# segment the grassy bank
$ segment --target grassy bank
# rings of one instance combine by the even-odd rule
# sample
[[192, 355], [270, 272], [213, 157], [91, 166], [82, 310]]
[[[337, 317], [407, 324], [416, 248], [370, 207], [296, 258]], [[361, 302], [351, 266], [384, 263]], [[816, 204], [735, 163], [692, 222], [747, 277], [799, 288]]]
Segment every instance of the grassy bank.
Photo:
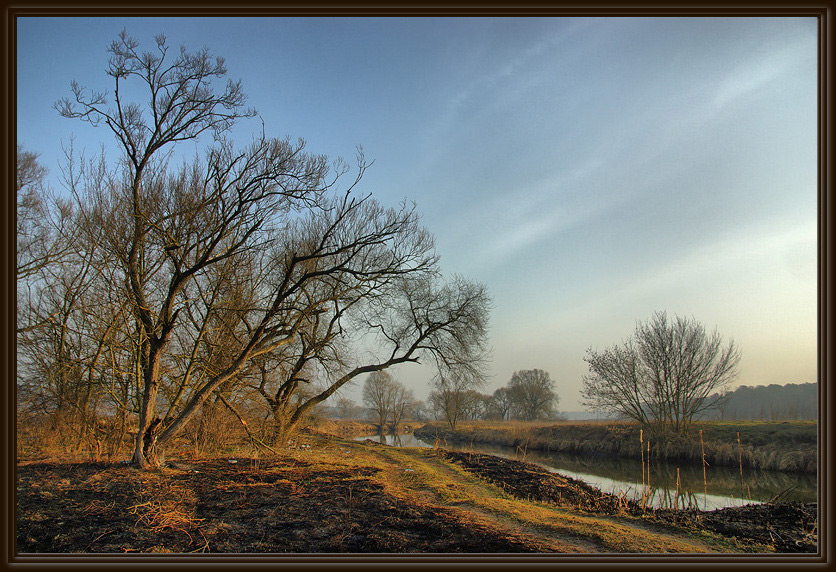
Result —
[[[707, 462], [711, 465], [738, 466], [741, 462], [745, 468], [806, 472], [815, 472], [817, 468], [817, 426], [815, 422], [795, 421], [770, 422], [762, 421], [719, 421], [694, 423], [680, 443], [655, 443], [650, 438], [651, 458], [700, 463], [702, 459], [701, 429]], [[453, 432], [443, 423], [430, 423], [414, 432], [424, 440], [457, 443], [481, 443], [533, 450], [641, 458], [640, 426], [632, 422], [542, 422], [528, 423], [512, 422], [461, 422]], [[649, 437], [645, 434], [645, 452]], [[738, 432], [740, 436], [740, 446], [737, 439]]]
[[[618, 506], [614, 511], [591, 510], [584, 498], [560, 493], [585, 494], [580, 485], [525, 463], [507, 462], [487, 476], [467, 454], [457, 459], [444, 450], [395, 448], [320, 435], [307, 435], [304, 448], [286, 449], [272, 456], [205, 459], [176, 458], [159, 471], [148, 473], [120, 463], [22, 462], [17, 469], [17, 550], [22, 553], [53, 552], [105, 552], [109, 553], [190, 552], [304, 552], [635, 553], [771, 552], [776, 546], [741, 535], [720, 534], [700, 526], [683, 526], [631, 514]], [[540, 491], [557, 491], [557, 497], [531, 496], [530, 489], [516, 490], [524, 472]]]

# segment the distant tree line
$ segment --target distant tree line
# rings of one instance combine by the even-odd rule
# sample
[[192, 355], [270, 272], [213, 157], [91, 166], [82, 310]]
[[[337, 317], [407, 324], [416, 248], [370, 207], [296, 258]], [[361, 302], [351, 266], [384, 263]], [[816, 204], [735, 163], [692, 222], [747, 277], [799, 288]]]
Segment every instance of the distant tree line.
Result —
[[741, 386], [732, 391], [712, 395], [712, 399], [717, 402], [715, 408], [706, 412], [702, 418], [725, 420], [813, 420], [818, 418], [818, 407], [819, 399], [817, 383], [803, 383], [782, 385], [774, 384], [763, 386]]
[[518, 420], [527, 421], [556, 419], [560, 418], [557, 408], [559, 398], [555, 390], [555, 383], [546, 371], [535, 369], [514, 372], [508, 385], [498, 389], [492, 394], [481, 393], [472, 381], [462, 377], [438, 377], [431, 382], [434, 388], [426, 401], [416, 400], [412, 392], [405, 388], [402, 383], [385, 371], [375, 372], [367, 376], [363, 390], [363, 408], [349, 398], [341, 397], [335, 406], [326, 409], [331, 415], [344, 419], [355, 419], [364, 416], [382, 429], [395, 429], [401, 420], [444, 420], [453, 428], [462, 420]]
[[414, 403], [411, 414], [416, 420], [445, 420], [451, 428], [455, 428], [458, 422], [464, 420], [519, 420], [528, 421], [560, 418], [557, 409], [559, 398], [555, 390], [555, 383], [545, 371], [537, 369], [514, 372], [508, 384], [496, 390], [491, 394], [482, 393], [471, 384], [444, 379], [435, 379], [434, 388], [425, 402], [419, 401]]

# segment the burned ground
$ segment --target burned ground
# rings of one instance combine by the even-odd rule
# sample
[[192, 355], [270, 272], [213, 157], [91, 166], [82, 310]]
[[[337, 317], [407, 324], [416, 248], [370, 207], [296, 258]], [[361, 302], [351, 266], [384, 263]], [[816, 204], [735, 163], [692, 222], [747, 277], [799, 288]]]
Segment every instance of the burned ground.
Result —
[[639, 502], [599, 491], [583, 482], [551, 472], [535, 464], [483, 454], [438, 450], [444, 457], [519, 498], [533, 499], [596, 514], [640, 516], [649, 521], [680, 527], [685, 530], [705, 529], [733, 539], [742, 544], [759, 544], [772, 546], [776, 552], [817, 552], [817, 503], [768, 503], [726, 508], [713, 511], [657, 509], [642, 506]]
[[272, 462], [240, 460], [236, 465], [224, 460], [181, 462], [159, 473], [147, 473], [124, 465], [43, 463], [18, 466], [17, 501], [17, 549], [18, 553], [127, 552], [321, 553], [326, 552], [392, 553], [419, 552], [537, 552], [540, 547], [529, 540], [463, 520], [446, 508], [410, 503], [386, 493], [372, 477], [373, 469], [349, 470], [345, 468], [316, 466], [290, 458]]
[[632, 501], [603, 493], [579, 481], [557, 475], [532, 464], [486, 455], [425, 449], [401, 449], [309, 435], [306, 444], [268, 458], [196, 459], [183, 454], [158, 471], [142, 471], [123, 463], [98, 464], [55, 460], [21, 462], [17, 468], [16, 553], [21, 554], [58, 553], [361, 553], [368, 553], [749, 552], [816, 552], [815, 505], [760, 505], [712, 512], [645, 510]]

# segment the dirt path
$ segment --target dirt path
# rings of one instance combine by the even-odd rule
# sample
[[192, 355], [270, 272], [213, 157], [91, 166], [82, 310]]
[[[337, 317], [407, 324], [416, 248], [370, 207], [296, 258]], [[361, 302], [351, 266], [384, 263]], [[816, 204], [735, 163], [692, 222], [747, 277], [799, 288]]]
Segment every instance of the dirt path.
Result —
[[493, 526], [523, 535], [558, 552], [591, 552], [595, 553], [628, 552], [714, 552], [728, 550], [722, 544], [697, 540], [685, 533], [647, 523], [635, 518], [581, 514], [545, 503], [519, 499], [445, 458], [444, 454], [426, 449], [400, 449], [384, 447], [370, 448], [391, 473], [387, 481], [401, 483], [400, 494], [417, 496], [442, 506], [457, 508], [485, 521]]
[[310, 445], [266, 459], [178, 459], [160, 472], [143, 472], [127, 465], [60, 462], [23, 463], [17, 467], [17, 549], [19, 553], [125, 552], [322, 553], [676, 553], [753, 551], [753, 545], [734, 545], [724, 538], [701, 531], [694, 533], [627, 515], [595, 514], [533, 495], [553, 481], [526, 472], [525, 464], [490, 469], [515, 487], [513, 491], [479, 473], [477, 459], [463, 464], [439, 450], [395, 448], [330, 438], [310, 438]]
[[817, 524], [818, 512], [816, 503], [763, 503], [710, 511], [664, 509], [643, 507], [639, 502], [604, 493], [583, 482], [551, 472], [534, 464], [488, 455], [443, 450], [438, 452], [447, 460], [492, 483], [518, 498], [534, 499], [558, 506], [602, 516], [613, 515], [626, 517], [624, 521], [649, 531], [667, 532], [671, 530], [680, 530], [692, 537], [712, 534], [724, 538], [734, 551], [780, 552], [784, 553], [817, 552]]
[[[508, 534], [515, 534], [526, 538], [534, 545], [540, 546], [542, 552], [570, 553], [575, 552], [597, 552], [600, 547], [595, 544], [578, 538], [574, 539], [532, 526], [527, 523], [511, 518], [499, 511], [482, 508], [473, 499], [488, 493], [485, 489], [491, 485], [473, 482], [436, 457], [406, 452], [402, 450], [376, 449], [376, 455], [390, 466], [390, 479], [405, 481], [404, 487], [395, 494], [409, 495], [424, 502], [454, 508], [463, 520], [478, 519], [486, 526], [494, 527]], [[432, 485], [411, 475], [417, 471], [421, 474], [431, 474], [437, 477]], [[395, 473], [401, 473], [406, 477], [402, 479], [392, 478]], [[499, 496], [503, 495], [500, 491], [491, 491]]]

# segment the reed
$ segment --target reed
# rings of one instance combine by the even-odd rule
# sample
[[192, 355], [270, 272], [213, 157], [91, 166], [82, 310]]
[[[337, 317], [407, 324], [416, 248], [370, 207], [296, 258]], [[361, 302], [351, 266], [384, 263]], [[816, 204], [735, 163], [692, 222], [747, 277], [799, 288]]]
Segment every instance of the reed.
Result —
[[647, 473], [648, 487], [650, 484], [650, 467], [651, 449], [651, 445], [650, 440], [648, 440], [647, 445]]
[[517, 445], [516, 449], [515, 450], [515, 460], [517, 460], [517, 453], [520, 452], [522, 453], [522, 459], [523, 463], [526, 459], [527, 455], [527, 451], [529, 439], [527, 437], [526, 440], [524, 444], [524, 446]]
[[[654, 452], [661, 459], [701, 463], [701, 449], [696, 447], [700, 438], [698, 430], [702, 430], [706, 465], [733, 467], [742, 463], [742, 456], [746, 457], [747, 466], [758, 469], [772, 469], [815, 473], [818, 464], [815, 425], [810, 423], [777, 423], [740, 422], [741, 426], [723, 422], [699, 422], [679, 441], [660, 442]], [[527, 449], [576, 454], [599, 454], [640, 459], [645, 452], [641, 447], [643, 435], [639, 435], [642, 425], [635, 423], [564, 423], [480, 422], [461, 422], [454, 431], [433, 423], [415, 430], [417, 436], [425, 436], [429, 442], [433, 442], [433, 434], [437, 431], [439, 438], [467, 446], [469, 442], [507, 446], [514, 450], [519, 446], [518, 458], [522, 453], [523, 444], [527, 441]], [[741, 443], [735, 448], [736, 430], [740, 433]], [[647, 460], [645, 460], [645, 482], [647, 482]], [[741, 444], [744, 439], [748, 442], [745, 451]]]
[[646, 485], [645, 471], [644, 456], [644, 447], [643, 432], [643, 429], [640, 430], [640, 447], [641, 453], [642, 475], [642, 484], [644, 488]]
[[703, 438], [703, 433], [702, 429], [699, 431], [700, 435], [700, 439], [702, 454], [702, 463], [704, 482], [704, 508], [707, 508], [707, 478], [706, 465], [705, 450]]
[[738, 448], [739, 456], [739, 468], [740, 482], [741, 498], [743, 498], [743, 482], [742, 459], [742, 449], [740, 437], [740, 433], [738, 430], [737, 435]]
[[674, 510], [678, 510], [678, 504], [680, 493], [680, 488], [681, 484], [680, 479], [680, 470], [678, 467], [676, 470], [677, 479], [676, 477], [676, 490], [674, 500]]

